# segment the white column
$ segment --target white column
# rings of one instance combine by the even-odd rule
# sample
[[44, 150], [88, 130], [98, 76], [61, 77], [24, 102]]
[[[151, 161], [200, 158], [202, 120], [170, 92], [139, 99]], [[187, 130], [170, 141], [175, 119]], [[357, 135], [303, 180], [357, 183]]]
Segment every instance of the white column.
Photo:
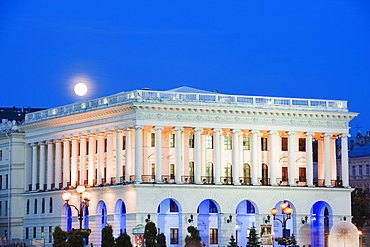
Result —
[[79, 150], [78, 143], [78, 138], [76, 137], [72, 137], [72, 142], [71, 159], [71, 186], [76, 187], [76, 183], [78, 179], [77, 173], [78, 155]]
[[269, 141], [270, 139], [270, 151], [269, 155], [270, 154], [269, 158], [271, 159], [269, 160], [270, 166], [270, 184], [273, 186], [277, 186], [276, 179], [277, 181], [277, 172], [278, 160], [279, 158], [277, 154], [277, 150], [279, 146], [277, 143], [277, 141], [278, 131], [274, 130], [270, 130], [272, 131], [269, 131], [270, 136]]
[[196, 128], [194, 129], [195, 137], [194, 135], [195, 141], [194, 145], [195, 153], [195, 177], [194, 179], [196, 184], [201, 184], [201, 155], [202, 151], [201, 146], [201, 132], [204, 130], [201, 128]]
[[258, 134], [261, 132], [258, 130], [252, 130], [250, 131], [251, 135], [251, 163], [252, 175], [251, 182], [252, 180], [252, 185], [259, 185], [258, 178], [258, 166], [259, 168], [258, 162], [259, 158], [258, 160]]
[[70, 140], [66, 138], [64, 139], [63, 140], [63, 188], [67, 187], [67, 183], [70, 182]]
[[175, 137], [176, 159], [175, 181], [178, 184], [182, 184], [181, 175], [182, 177], [183, 171], [183, 164], [182, 159], [183, 155], [182, 150], [183, 150], [182, 145], [183, 145], [182, 136], [182, 131], [185, 130], [181, 127], [175, 127], [175, 132], [176, 130]]
[[38, 181], [38, 145], [37, 143], [33, 143], [31, 144], [32, 148], [32, 183], [32, 190], [36, 190], [36, 185]]
[[[156, 126], [155, 128], [154, 126], [155, 132], [155, 138], [156, 162], [156, 167], [155, 182], [157, 183], [161, 183], [162, 181], [162, 170], [163, 172], [162, 163], [162, 130], [165, 129], [161, 126]], [[177, 144], [176, 142], [175, 145]]]
[[61, 189], [60, 182], [61, 184], [63, 180], [62, 175], [62, 141], [61, 139], [57, 139], [55, 145], [55, 183], [54, 181], [55, 185], [56, 188]]
[[122, 131], [121, 129], [117, 129], [115, 130], [116, 134], [116, 176], [116, 184], [120, 183], [126, 180], [123, 179], [121, 181], [122, 171], [122, 157], [123, 157], [122, 153], [123, 143]]
[[54, 178], [54, 140], [49, 140], [48, 143], [48, 147], [47, 152], [48, 156], [47, 163], [47, 173], [46, 171], [47, 177], [47, 190], [51, 190], [52, 188], [51, 184], [52, 185]]
[[132, 147], [132, 131], [128, 126], [126, 129], [125, 127], [126, 134], [125, 153], [125, 181], [130, 181], [130, 177], [132, 173], [132, 151], [131, 153]]
[[295, 181], [295, 156], [294, 158], [295, 150], [295, 136], [296, 132], [290, 131], [288, 133], [288, 182], [289, 186], [296, 186]]
[[313, 181], [313, 155], [312, 138], [314, 134], [315, 133], [309, 132], [307, 132], [306, 135], [306, 163], [307, 169], [306, 167], [307, 179], [307, 186], [312, 187], [314, 186]]
[[325, 133], [324, 136], [324, 168], [325, 186], [328, 187], [332, 187], [331, 182], [331, 160], [330, 143], [330, 139], [332, 135], [331, 133]]
[[95, 160], [96, 146], [96, 142], [95, 135], [91, 134], [90, 134], [88, 138], [89, 139], [88, 150], [88, 184], [89, 186], [93, 186], [95, 177]]
[[81, 135], [80, 138], [80, 173], [79, 184], [84, 185], [85, 185], [86, 175], [86, 162], [87, 144], [87, 138], [85, 135]]
[[135, 132], [135, 183], [140, 183], [142, 180], [141, 175], [142, 177], [142, 166], [143, 162], [142, 151], [143, 146], [142, 145], [142, 134], [143, 126], [134, 126]]
[[98, 154], [97, 171], [97, 184], [99, 185], [103, 183], [102, 179], [104, 175], [104, 147], [105, 145], [104, 140], [105, 134], [101, 132], [98, 135], [98, 144], [97, 151], [98, 149], [97, 156]]
[[111, 179], [114, 175], [113, 174], [113, 133], [112, 131], [108, 131], [107, 134], [107, 144], [106, 161], [106, 168], [107, 172], [106, 183], [112, 184], [111, 183]]
[[236, 185], [240, 185], [239, 176], [240, 167], [239, 156], [239, 136], [240, 130], [238, 129], [233, 129], [232, 132], [232, 170], [233, 184]]
[[221, 155], [220, 138], [220, 132], [223, 130], [219, 129], [213, 129], [214, 135], [214, 153], [213, 151], [214, 157], [214, 163], [215, 161], [214, 168], [215, 168], [214, 181], [215, 184], [221, 184], [220, 180], [221, 168], [221, 160], [220, 153]]
[[341, 159], [342, 177], [342, 183], [345, 188], [349, 188], [350, 187], [349, 182], [349, 176], [348, 157], [348, 137], [350, 137], [350, 135], [346, 133], [344, 133], [343, 135], [342, 133], [341, 146]]
[[[24, 182], [25, 180], [24, 189], [25, 191], [29, 191], [32, 190], [32, 152], [31, 147], [29, 143], [25, 143], [25, 165]], [[30, 186], [29, 186], [31, 183], [31, 189]]]
[[40, 150], [40, 161], [39, 178], [39, 188], [40, 190], [44, 190], [45, 181], [46, 173], [46, 144], [43, 140], [42, 142], [39, 142]]

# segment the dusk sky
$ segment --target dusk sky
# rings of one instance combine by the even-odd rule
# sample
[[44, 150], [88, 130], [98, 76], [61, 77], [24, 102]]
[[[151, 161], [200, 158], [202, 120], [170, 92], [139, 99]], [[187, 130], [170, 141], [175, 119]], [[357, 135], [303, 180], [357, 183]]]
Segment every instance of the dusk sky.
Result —
[[[219, 93], [304, 98], [349, 100], [349, 111], [361, 113], [351, 124], [353, 135], [359, 128], [364, 134], [370, 127], [370, 0], [258, 1], [86, 1], [56, 1], [0, 0], [0, 82], [1, 88], [0, 107], [44, 107], [49, 108], [132, 90], [146, 88], [154, 90], [166, 90], [182, 86], [187, 86], [210, 91], [217, 89]], [[80, 99], [73, 92], [73, 82], [77, 76], [90, 80], [88, 94]]]

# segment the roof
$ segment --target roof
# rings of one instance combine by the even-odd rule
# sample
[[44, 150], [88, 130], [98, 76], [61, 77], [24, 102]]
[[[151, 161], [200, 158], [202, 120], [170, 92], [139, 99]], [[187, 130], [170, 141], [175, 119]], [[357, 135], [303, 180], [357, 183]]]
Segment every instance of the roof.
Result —
[[349, 155], [347, 155], [351, 158], [358, 157], [370, 156], [370, 144], [368, 145], [362, 146], [355, 149], [349, 151]]
[[179, 87], [174, 89], [167, 90], [167, 91], [171, 92], [175, 92], [192, 93], [199, 93], [214, 94], [218, 94], [215, 92], [207, 91], [199, 89], [189, 87], [185, 86], [181, 86], [183, 87]]

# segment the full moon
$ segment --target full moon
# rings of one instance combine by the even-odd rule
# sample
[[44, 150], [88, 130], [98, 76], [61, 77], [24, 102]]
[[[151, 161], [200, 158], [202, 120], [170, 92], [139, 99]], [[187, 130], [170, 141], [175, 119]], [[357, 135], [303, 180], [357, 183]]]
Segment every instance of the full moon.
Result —
[[77, 83], [74, 88], [74, 91], [76, 95], [80, 96], [84, 96], [87, 92], [88, 89], [87, 88], [86, 84], [82, 83]]

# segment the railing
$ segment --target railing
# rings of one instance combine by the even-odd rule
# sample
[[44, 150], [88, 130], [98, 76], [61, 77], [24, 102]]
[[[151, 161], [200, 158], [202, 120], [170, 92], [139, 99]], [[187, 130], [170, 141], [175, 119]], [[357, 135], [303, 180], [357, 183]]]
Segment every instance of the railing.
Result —
[[289, 185], [288, 180], [288, 178], [286, 177], [282, 177], [284, 178], [278, 178], [276, 179], [276, 183], [281, 186], [287, 186]]
[[226, 185], [232, 185], [233, 183], [233, 178], [231, 177], [220, 177], [220, 180], [221, 184]]
[[204, 184], [214, 184], [214, 180], [213, 176], [201, 176], [201, 182]]
[[356, 176], [350, 176], [350, 180], [370, 180], [370, 175], [358, 175]]
[[313, 184], [317, 187], [325, 187], [325, 180], [323, 179], [313, 179]]
[[155, 176], [151, 175], [142, 175], [142, 183], [155, 183]]
[[239, 182], [243, 185], [252, 185], [251, 178], [252, 177], [239, 177]]
[[300, 187], [302, 187], [307, 186], [307, 182], [305, 178], [298, 178], [300, 179], [295, 179], [295, 184]]
[[182, 175], [181, 180], [184, 184], [193, 184], [195, 183], [194, 176], [183, 176]]
[[215, 94], [216, 93], [189, 93], [162, 91], [134, 90], [136, 91], [124, 92], [106, 97], [80, 102], [69, 105], [59, 107], [26, 114], [25, 119], [25, 123], [30, 123], [48, 119], [100, 109], [134, 102], [144, 102], [168, 104], [197, 105], [209, 105], [226, 106], [273, 109], [291, 109], [309, 111], [347, 112], [347, 101], [311, 99], [288, 98], [272, 97], [250, 96]]
[[162, 175], [161, 179], [163, 183], [170, 184], [174, 184], [175, 182], [175, 177], [172, 175]]
[[338, 179], [339, 180], [331, 180], [331, 185], [334, 187], [343, 187], [343, 181]]
[[258, 179], [260, 184], [261, 185], [265, 186], [270, 185], [270, 178], [263, 178], [259, 177]]
[[116, 183], [116, 177], [111, 177], [110, 185], [111, 184], [112, 185]]

